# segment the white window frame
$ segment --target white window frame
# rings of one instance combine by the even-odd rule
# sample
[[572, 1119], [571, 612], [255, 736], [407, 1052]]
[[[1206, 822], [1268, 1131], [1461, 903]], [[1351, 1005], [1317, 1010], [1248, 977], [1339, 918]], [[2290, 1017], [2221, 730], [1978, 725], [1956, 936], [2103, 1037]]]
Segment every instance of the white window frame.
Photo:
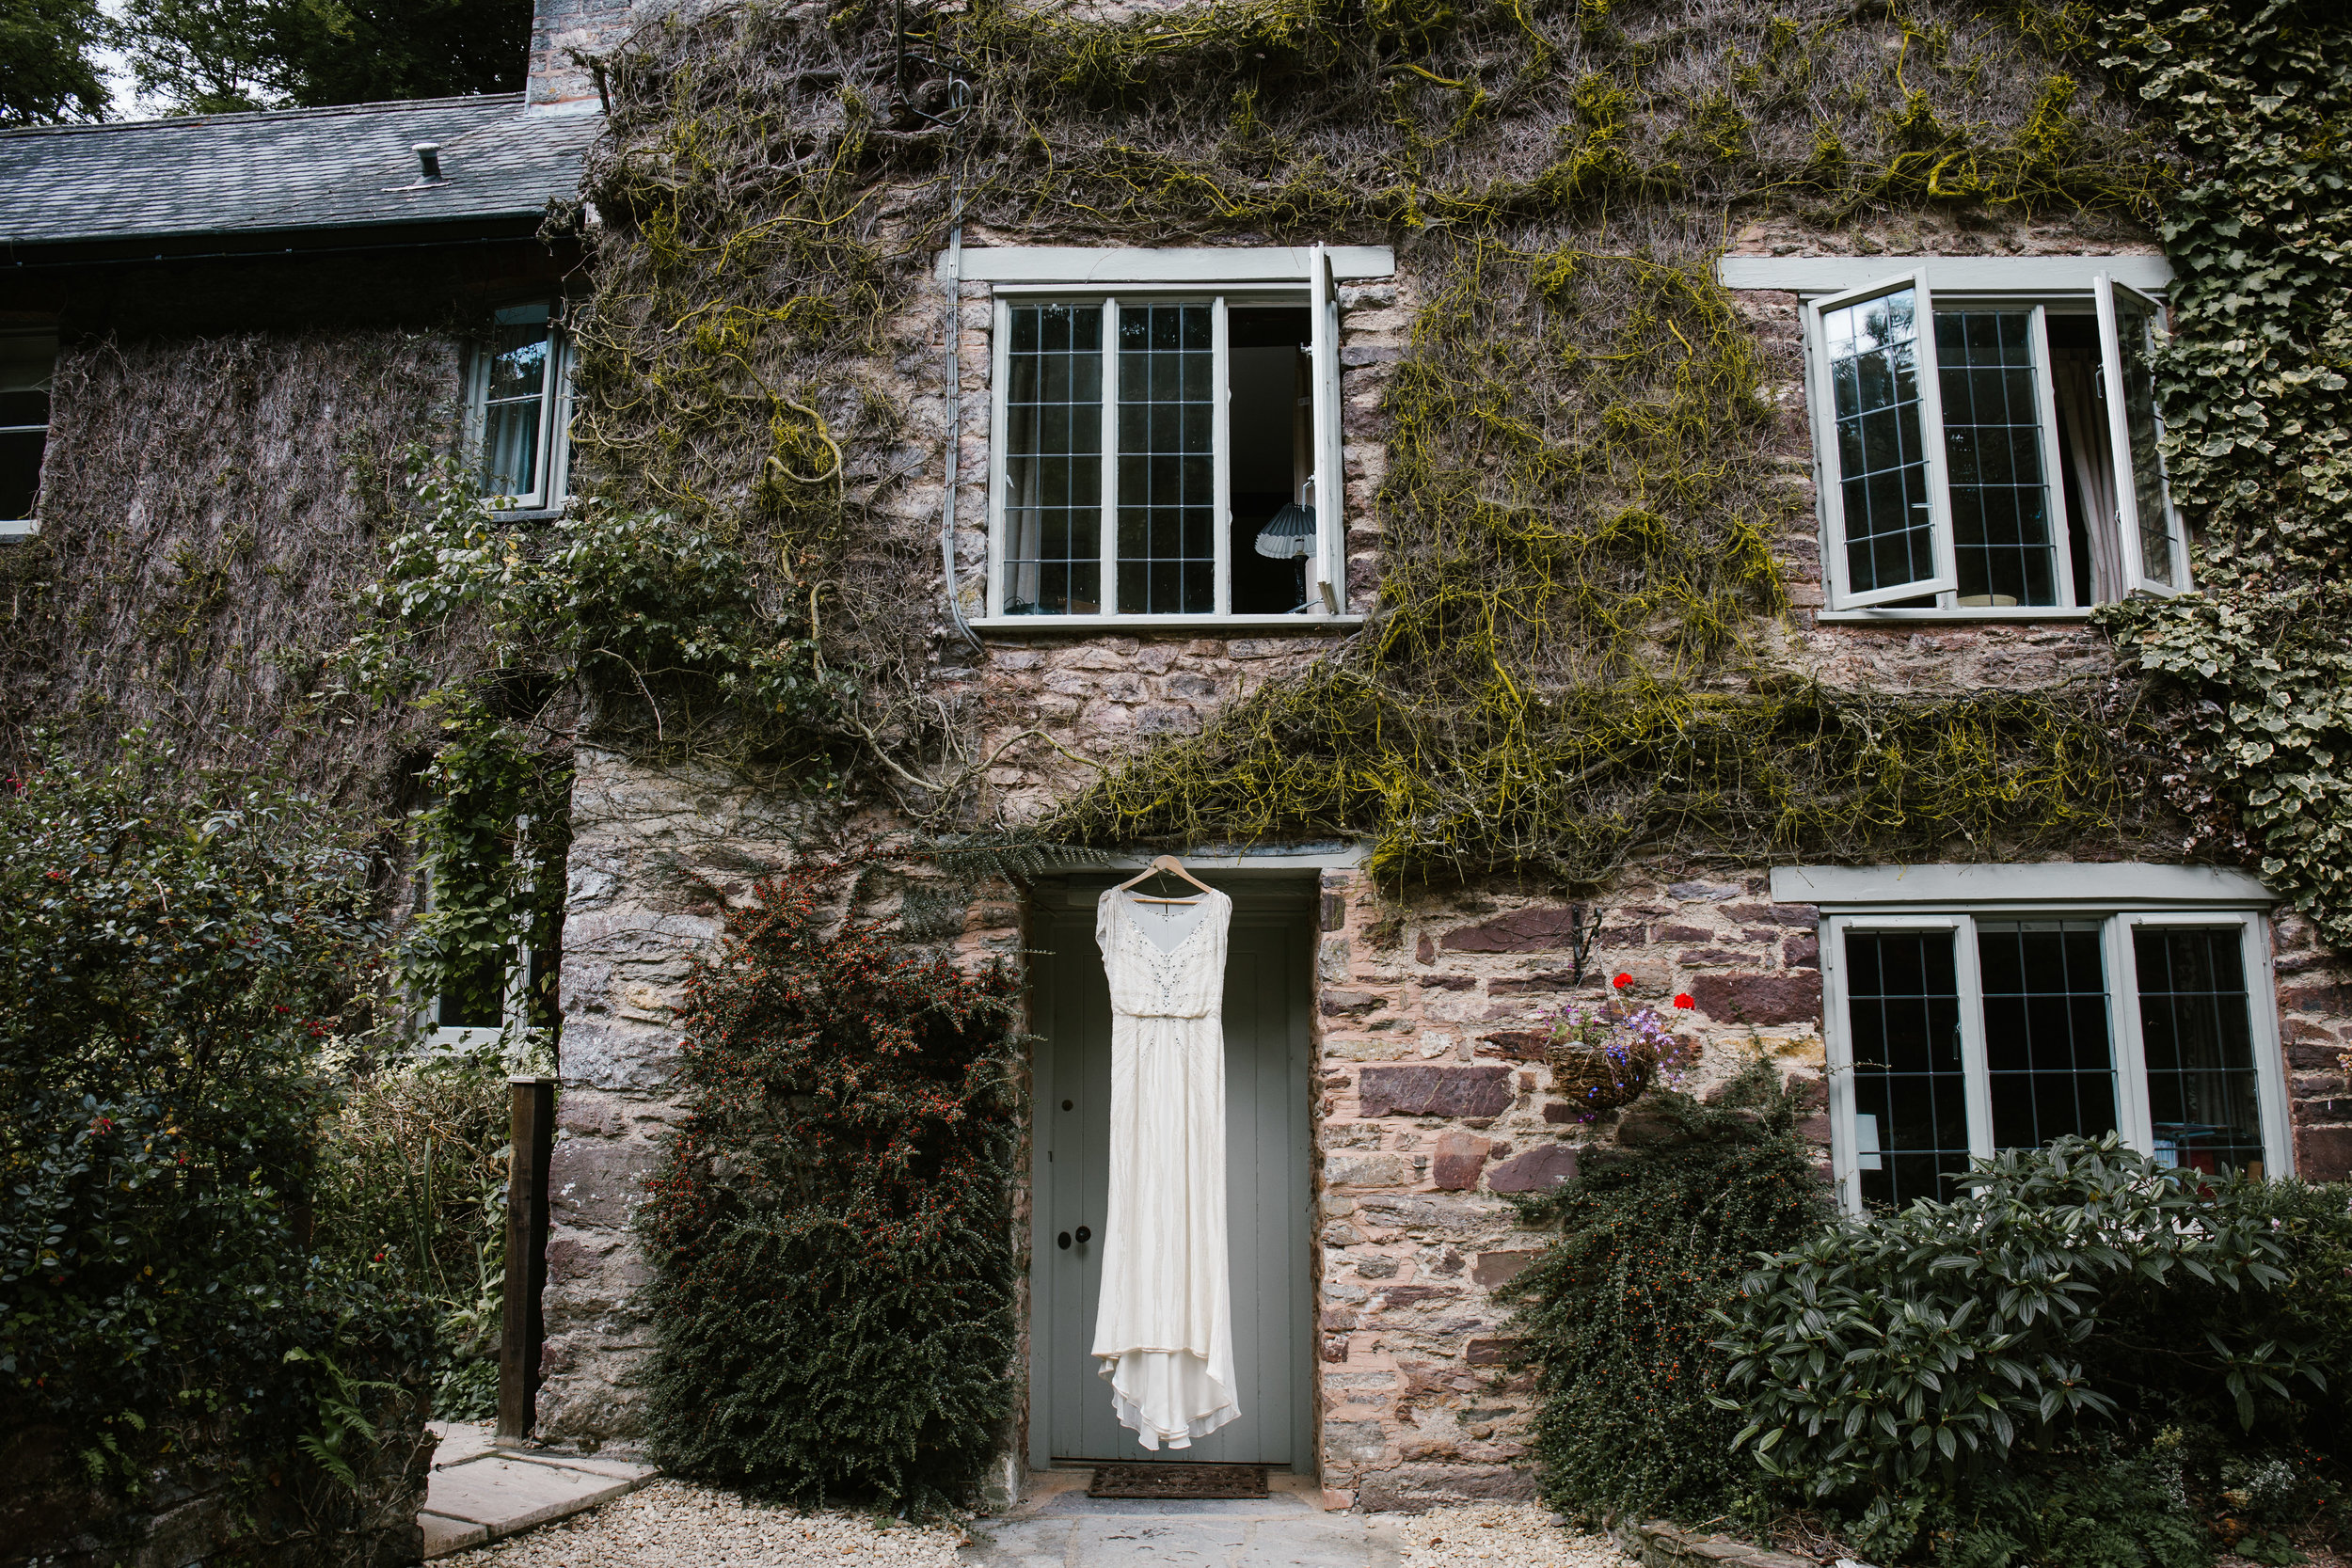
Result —
[[2187, 591], [2188, 553], [2185, 528], [2169, 491], [2169, 478], [2162, 458], [2163, 420], [2160, 405], [2154, 412], [2157, 450], [2150, 454], [2164, 486], [2164, 531], [2169, 554], [2166, 578], [2160, 580], [2149, 572], [2145, 556], [2137, 486], [2131, 482], [2132, 455], [2125, 398], [2121, 386], [2121, 317], [2117, 295], [2128, 296], [2163, 332], [2168, 314], [2162, 302], [2116, 278], [2102, 274], [2093, 283], [2102, 353], [2103, 374], [2106, 377], [2110, 457], [2116, 478], [2122, 560], [2127, 593], [2145, 593], [2169, 596]]
[[[564, 325], [565, 301], [556, 298], [547, 301], [548, 346], [536, 443], [538, 486], [532, 492], [494, 498], [506, 504], [501, 509], [526, 516], [560, 515], [568, 494], [569, 432], [572, 405], [573, 346]], [[488, 386], [492, 356], [488, 342], [478, 344], [468, 359], [466, 449], [469, 474], [479, 483], [487, 432]], [[541, 302], [529, 299], [501, 309], [530, 309]]]
[[2117, 1090], [2118, 1130], [2128, 1147], [2152, 1156], [2154, 1150], [2133, 938], [2141, 927], [2236, 928], [2246, 981], [2265, 1175], [2280, 1178], [2294, 1174], [2293, 1138], [2267, 916], [2271, 896], [2252, 877], [2201, 866], [2051, 864], [2019, 866], [1793, 867], [1773, 872], [1774, 900], [1818, 905], [1833, 1173], [1840, 1204], [1850, 1212], [1861, 1212], [1860, 1156], [1845, 939], [1848, 933], [1932, 929], [1952, 931], [1971, 1155], [1984, 1159], [1995, 1153], [1976, 935], [1977, 919], [2099, 920]]
[[[972, 623], [982, 630], [1035, 633], [1162, 626], [1311, 630], [1354, 626], [1362, 620], [1348, 601], [1339, 293], [1344, 281], [1392, 277], [1395, 263], [1390, 248], [1317, 245], [1109, 251], [1072, 247], [972, 247], [961, 251], [958, 279], [990, 283], [993, 294], [987, 613]], [[1010, 308], [1017, 304], [1064, 303], [1105, 306], [1101, 604], [1117, 604], [1116, 310], [1120, 301], [1157, 304], [1212, 302], [1217, 396], [1213, 417], [1217, 500], [1214, 522], [1216, 593], [1211, 611], [1192, 613], [1007, 614], [1009, 468], [1003, 445], [1008, 423]], [[1307, 604], [1292, 613], [1237, 614], [1231, 610], [1230, 419], [1226, 319], [1228, 305], [1276, 304], [1303, 308], [1310, 312], [1311, 474], [1301, 499], [1314, 511], [1316, 543], [1307, 558]]]
[[[0, 340], [13, 349], [22, 348], [29, 352], [0, 356], [0, 374], [11, 361], [31, 364], [45, 361], [50, 369], [37, 380], [0, 387], [0, 390], [40, 390], [51, 394], [50, 418], [38, 424], [0, 425], [0, 434], [21, 435], [38, 431], [42, 436], [44, 451], [41, 467], [45, 467], [47, 438], [55, 420], [54, 392], [55, 366], [59, 340], [54, 329], [0, 332]], [[37, 467], [35, 511], [21, 518], [0, 518], [0, 543], [36, 538], [40, 531], [38, 515], [39, 471]]]
[[[1790, 290], [1801, 299], [1826, 605], [1823, 621], [1954, 620], [2087, 621], [2093, 608], [2074, 578], [2064, 477], [2058, 470], [2058, 414], [2048, 345], [2048, 317], [2055, 313], [2093, 316], [2098, 322], [2103, 385], [2120, 388], [2119, 291], [2163, 324], [2170, 269], [2161, 257], [2086, 256], [2027, 258], [1824, 257], [1724, 257], [1718, 275], [1729, 288]], [[1957, 536], [1952, 525], [1938, 375], [1934, 375], [1933, 319], [1938, 309], [2030, 309], [2049, 511], [2060, 544], [2054, 553], [2059, 604], [2049, 606], [1969, 606], [1957, 603]], [[1861, 594], [1849, 585], [1834, 401], [1821, 313], [1905, 287], [1914, 287], [1922, 322], [1920, 365], [1923, 412], [1934, 408], [1934, 429], [1922, 435], [1930, 467], [1936, 569], [1931, 579]], [[2106, 454], [2116, 481], [2124, 594], [2173, 594], [2190, 589], [2186, 531], [2168, 491], [2166, 522], [2173, 581], [2149, 578], [2141, 562], [2126, 428], [2121, 396], [2109, 395]], [[1931, 594], [1935, 606], [1892, 608], [1893, 602]]]
[[[1941, 436], [1943, 421], [1931, 296], [1923, 269], [1878, 278], [1864, 286], [1807, 301], [1804, 317], [1817, 466], [1820, 468], [1819, 490], [1828, 542], [1823, 558], [1833, 603], [1842, 608], [1859, 608], [1955, 590], [1958, 580], [1946, 453]], [[1866, 592], [1851, 586], [1845, 540], [1844, 488], [1836, 469], [1836, 410], [1823, 318], [1831, 311], [1908, 291], [1913, 293], [1920, 437], [1927, 473], [1932, 564], [1929, 577]]]

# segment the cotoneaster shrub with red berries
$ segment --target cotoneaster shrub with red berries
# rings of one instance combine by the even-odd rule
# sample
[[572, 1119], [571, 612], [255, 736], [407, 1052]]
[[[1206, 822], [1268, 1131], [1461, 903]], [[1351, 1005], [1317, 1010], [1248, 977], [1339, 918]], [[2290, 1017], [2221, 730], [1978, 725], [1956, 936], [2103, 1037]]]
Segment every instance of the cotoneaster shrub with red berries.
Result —
[[805, 868], [758, 887], [748, 906], [730, 913], [720, 951], [698, 964], [687, 990], [679, 1083], [684, 1113], [640, 1217], [654, 1267], [650, 1301], [660, 1339], [651, 1380], [650, 1449], [668, 1471], [798, 1501], [858, 1497], [893, 1509], [928, 1511], [969, 1499], [1013, 1406], [1017, 1275], [1009, 1204], [1021, 1111], [1015, 975], [999, 965], [975, 973], [902, 947], [881, 922], [842, 915], [854, 886], [847, 867]]

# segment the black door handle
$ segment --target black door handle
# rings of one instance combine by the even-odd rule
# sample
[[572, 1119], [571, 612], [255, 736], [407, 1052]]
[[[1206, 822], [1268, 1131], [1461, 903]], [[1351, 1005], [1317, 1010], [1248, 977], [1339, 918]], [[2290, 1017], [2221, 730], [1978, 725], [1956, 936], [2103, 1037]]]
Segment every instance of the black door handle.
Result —
[[1076, 1229], [1075, 1238], [1078, 1243], [1084, 1244], [1091, 1240], [1091, 1232], [1089, 1227], [1082, 1226]]
[[1057, 1245], [1061, 1249], [1067, 1250], [1072, 1244], [1072, 1237], [1068, 1231], [1058, 1233]]

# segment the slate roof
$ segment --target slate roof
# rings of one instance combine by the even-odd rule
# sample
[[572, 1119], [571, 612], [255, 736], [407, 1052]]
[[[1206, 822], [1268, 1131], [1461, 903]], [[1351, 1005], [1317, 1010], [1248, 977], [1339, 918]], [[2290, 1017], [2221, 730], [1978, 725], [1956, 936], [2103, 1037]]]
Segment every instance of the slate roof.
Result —
[[[603, 126], [594, 108], [528, 108], [516, 93], [0, 132], [0, 245], [10, 245], [464, 222], [537, 214], [549, 198], [577, 195], [583, 155]], [[439, 142], [442, 182], [423, 184], [413, 143]]]

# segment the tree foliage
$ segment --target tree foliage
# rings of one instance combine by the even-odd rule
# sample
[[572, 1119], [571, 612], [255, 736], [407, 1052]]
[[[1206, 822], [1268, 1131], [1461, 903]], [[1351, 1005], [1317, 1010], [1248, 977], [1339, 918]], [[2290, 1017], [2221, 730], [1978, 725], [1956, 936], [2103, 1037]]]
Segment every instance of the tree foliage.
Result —
[[845, 872], [815, 867], [758, 886], [749, 906], [731, 912], [719, 955], [698, 965], [688, 986], [680, 1074], [685, 1111], [642, 1217], [654, 1271], [649, 1299], [660, 1338], [651, 1383], [651, 1451], [673, 1472], [807, 1501], [859, 1494], [894, 1507], [930, 1508], [967, 1498], [1013, 1406], [1011, 1366], [1018, 1343], [1009, 1196], [1021, 1106], [1009, 971], [966, 974], [946, 961], [895, 952], [879, 924], [842, 914]]
[[363, 1025], [384, 936], [371, 914], [367, 857], [321, 807], [262, 778], [207, 779], [189, 796], [168, 755], [132, 751], [99, 769], [41, 771], [0, 789], [0, 1367], [9, 1420], [59, 1428], [96, 1478], [138, 1485], [156, 1454], [188, 1447], [191, 1430], [252, 1455], [287, 1450], [301, 1434], [320, 1438], [321, 1410], [348, 1394], [338, 1368], [360, 1354], [421, 1360], [429, 1328], [400, 1293], [311, 1250], [318, 1135], [332, 1088], [319, 1069], [322, 1043]]
[[0, 128], [105, 118], [109, 97], [91, 53], [106, 37], [106, 21], [96, 0], [0, 0]]
[[204, 114], [518, 90], [527, 77], [531, 0], [128, 0], [121, 31], [140, 90], [178, 113]]

